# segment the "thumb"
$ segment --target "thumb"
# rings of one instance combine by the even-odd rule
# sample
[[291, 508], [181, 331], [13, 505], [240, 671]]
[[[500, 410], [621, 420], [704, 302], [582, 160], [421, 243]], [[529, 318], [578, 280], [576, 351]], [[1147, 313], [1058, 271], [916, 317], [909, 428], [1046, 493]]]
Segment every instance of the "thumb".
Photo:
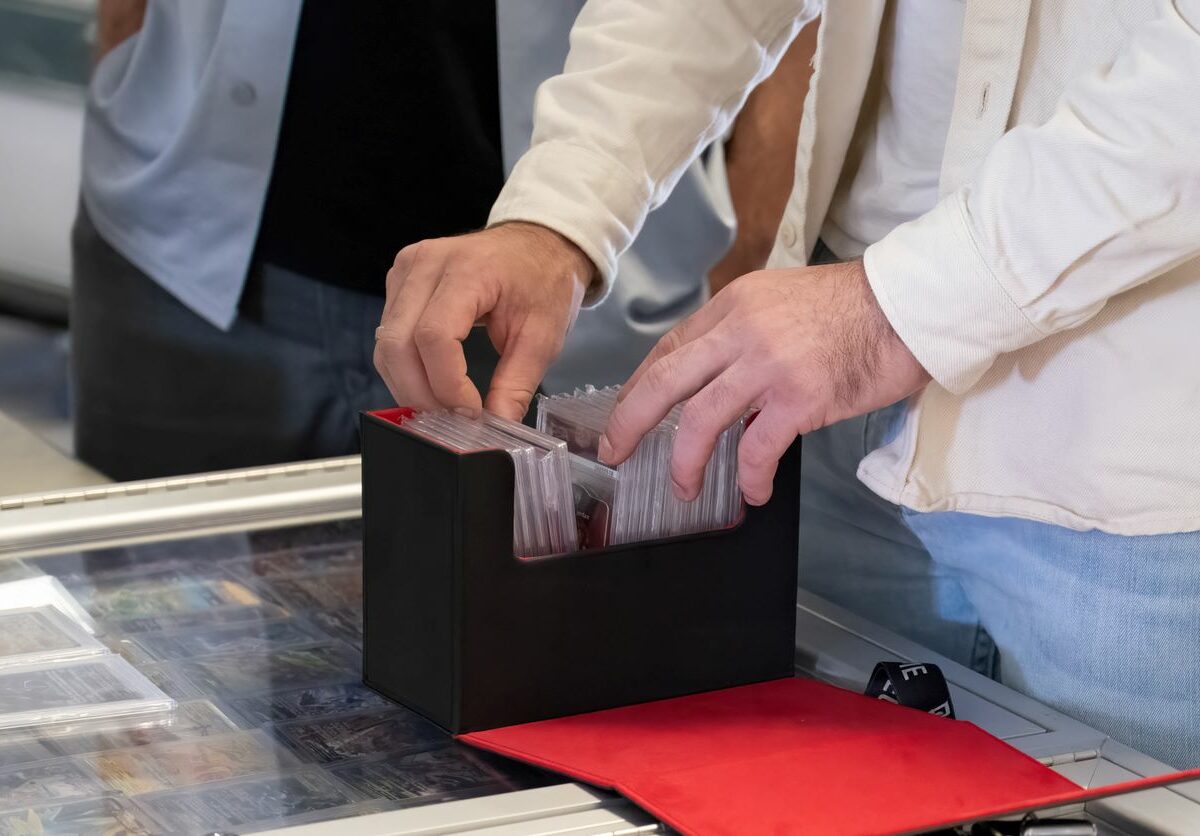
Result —
[[528, 323], [525, 328], [505, 343], [487, 395], [485, 406], [489, 411], [515, 421], [522, 421], [549, 365], [555, 357], [562, 335], [555, 333], [554, 326], [543, 323]]

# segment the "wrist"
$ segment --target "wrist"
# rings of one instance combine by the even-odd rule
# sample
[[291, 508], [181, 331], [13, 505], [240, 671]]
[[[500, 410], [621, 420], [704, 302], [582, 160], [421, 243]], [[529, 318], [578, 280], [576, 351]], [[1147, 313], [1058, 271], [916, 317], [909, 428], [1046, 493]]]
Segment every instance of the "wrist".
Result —
[[520, 237], [538, 254], [539, 261], [558, 266], [557, 272], [569, 274], [578, 282], [585, 295], [601, 282], [599, 271], [595, 264], [576, 243], [556, 230], [541, 224], [523, 221], [502, 221], [487, 228], [504, 231]]

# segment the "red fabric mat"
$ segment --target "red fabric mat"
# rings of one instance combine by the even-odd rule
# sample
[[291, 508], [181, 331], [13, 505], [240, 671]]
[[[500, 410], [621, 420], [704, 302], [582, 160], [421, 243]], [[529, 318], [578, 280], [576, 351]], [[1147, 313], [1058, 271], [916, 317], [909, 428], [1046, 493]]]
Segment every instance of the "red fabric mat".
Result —
[[463, 735], [467, 743], [616, 790], [686, 834], [878, 834], [921, 830], [1021, 809], [1068, 802], [1089, 795], [1072, 782], [969, 723], [932, 716], [810, 680], [784, 679], [748, 686]]

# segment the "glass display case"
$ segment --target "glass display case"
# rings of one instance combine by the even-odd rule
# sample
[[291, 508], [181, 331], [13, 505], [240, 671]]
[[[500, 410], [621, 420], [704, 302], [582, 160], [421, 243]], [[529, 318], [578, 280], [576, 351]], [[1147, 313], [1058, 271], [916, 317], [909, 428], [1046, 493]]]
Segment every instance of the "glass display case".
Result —
[[[179, 702], [168, 721], [129, 721], [0, 736], [0, 834], [272, 832], [293, 836], [479, 833], [598, 834], [666, 832], [662, 824], [620, 797], [458, 745], [434, 725], [360, 685], [361, 565], [357, 458], [348, 458], [0, 499], [0, 584], [38, 577], [55, 578], [95, 621], [103, 641]], [[797, 611], [796, 664], [798, 673], [861, 691], [877, 661], [936, 662], [946, 675], [958, 714], [1086, 787], [1169, 772], [1169, 768], [1072, 719], [801, 591]], [[1182, 833], [1200, 823], [1200, 790], [1186, 786], [1150, 790], [1095, 802], [1066, 814], [1091, 817], [1101, 833]]]
[[78, 733], [54, 732], [0, 743], [0, 829], [3, 834], [35, 822], [39, 832], [63, 832], [63, 825], [123, 827], [127, 833], [192, 832], [219, 829], [246, 832], [289, 823], [338, 818], [563, 783], [560, 778], [456, 744], [442, 729], [374, 693], [360, 683], [361, 605], [361, 545], [356, 520], [157, 544], [35, 557], [5, 565], [7, 577], [44, 574], [57, 578], [98, 623], [103, 640], [179, 703], [169, 722], [110, 726]]

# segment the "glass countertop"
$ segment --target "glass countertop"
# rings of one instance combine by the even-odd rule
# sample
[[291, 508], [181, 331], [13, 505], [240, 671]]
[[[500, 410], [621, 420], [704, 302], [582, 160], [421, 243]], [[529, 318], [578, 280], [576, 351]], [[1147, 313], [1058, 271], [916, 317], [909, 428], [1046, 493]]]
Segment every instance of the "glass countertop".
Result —
[[32, 558], [0, 564], [0, 581], [41, 574], [56, 576], [99, 623], [103, 640], [179, 703], [169, 722], [133, 720], [0, 739], [0, 834], [111, 834], [200, 833], [227, 829], [240, 833], [563, 783], [562, 778], [460, 745], [438, 727], [361, 684], [362, 579], [360, 522], [355, 521]]

